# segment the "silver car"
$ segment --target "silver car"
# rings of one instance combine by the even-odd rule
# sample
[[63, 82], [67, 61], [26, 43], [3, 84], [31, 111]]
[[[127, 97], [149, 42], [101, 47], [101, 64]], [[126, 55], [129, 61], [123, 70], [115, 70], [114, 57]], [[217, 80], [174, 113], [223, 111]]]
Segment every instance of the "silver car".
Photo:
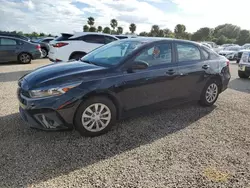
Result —
[[42, 54], [41, 52], [41, 48], [39, 44], [34, 44], [28, 41], [23, 40], [18, 38], [7, 36], [1, 36], [0, 34], [0, 63], [7, 62], [18, 62], [24, 64], [30, 63], [32, 59], [36, 59], [40, 58]]

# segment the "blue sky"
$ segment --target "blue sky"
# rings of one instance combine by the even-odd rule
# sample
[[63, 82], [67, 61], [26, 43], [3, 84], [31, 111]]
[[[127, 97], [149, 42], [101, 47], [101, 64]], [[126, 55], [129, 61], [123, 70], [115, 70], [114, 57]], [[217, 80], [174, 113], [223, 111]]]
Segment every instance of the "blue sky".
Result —
[[149, 31], [153, 24], [158, 24], [162, 29], [167, 28], [173, 30], [176, 24], [185, 24], [188, 32], [193, 32], [202, 27], [214, 27], [220, 24], [231, 23], [239, 26], [245, 29], [250, 29], [250, 26], [247, 21], [250, 3], [250, 0], [237, 0], [238, 9], [235, 9], [235, 1], [221, 0], [135, 0], [0, 0], [0, 30], [20, 30], [26, 32], [32, 32], [32, 31], [56, 34], [63, 32], [81, 31], [89, 16], [95, 17], [95, 26], [110, 26], [110, 20], [114, 18], [118, 20], [118, 24], [123, 27], [125, 32], [128, 31], [129, 23], [134, 23], [138, 26], [136, 32]]

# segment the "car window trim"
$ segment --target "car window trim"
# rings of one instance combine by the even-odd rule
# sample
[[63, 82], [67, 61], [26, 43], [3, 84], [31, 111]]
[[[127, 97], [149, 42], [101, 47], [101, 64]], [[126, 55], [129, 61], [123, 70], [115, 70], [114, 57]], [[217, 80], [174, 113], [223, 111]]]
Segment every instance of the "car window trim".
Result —
[[[156, 41], [146, 44], [145, 44], [141, 46], [131, 54], [122, 62], [118, 65], [113, 68], [115, 68], [121, 71], [127, 71], [127, 69], [131, 66], [135, 59], [141, 52], [147, 48], [150, 48], [154, 46], [155, 45], [163, 43], [170, 43], [171, 47], [172, 54], [171, 52], [172, 58], [171, 63], [166, 63], [161, 65], [162, 67], [162, 65], [166, 66], [167, 64], [167, 67], [171, 65], [177, 65], [177, 62], [175, 56], [174, 50], [174, 45], [173, 41], [161, 40], [163, 41]], [[156, 66], [152, 66], [145, 70], [150, 70], [150, 68], [155, 67], [160, 65], [154, 65]]]
[[[181, 63], [194, 62], [203, 61], [204, 59], [199, 46], [191, 43], [189, 42], [181, 42], [177, 41], [179, 42], [174, 42], [175, 51], [176, 53], [175, 52], [176, 58], [176, 62]], [[201, 59], [197, 60], [193, 60], [179, 61], [178, 54], [177, 44], [183, 44], [192, 45], [197, 48], [198, 48], [198, 51], [199, 49]]]

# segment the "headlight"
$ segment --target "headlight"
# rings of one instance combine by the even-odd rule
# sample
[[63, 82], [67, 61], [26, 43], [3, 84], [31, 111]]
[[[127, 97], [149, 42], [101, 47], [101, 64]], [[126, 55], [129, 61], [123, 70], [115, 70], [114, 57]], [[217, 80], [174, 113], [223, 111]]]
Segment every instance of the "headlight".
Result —
[[75, 87], [76, 87], [82, 83], [76, 83], [78, 84], [69, 85], [56, 88], [52, 88], [43, 90], [33, 90], [29, 91], [29, 93], [32, 99], [33, 98], [40, 98], [52, 96], [58, 96], [63, 94], [67, 92], [71, 89]]

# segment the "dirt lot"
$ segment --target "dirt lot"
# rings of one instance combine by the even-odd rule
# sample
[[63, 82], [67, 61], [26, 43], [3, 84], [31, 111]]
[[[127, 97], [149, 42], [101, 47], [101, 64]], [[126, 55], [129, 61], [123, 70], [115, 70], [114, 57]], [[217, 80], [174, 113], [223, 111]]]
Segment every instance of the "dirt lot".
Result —
[[21, 119], [18, 113], [18, 102], [16, 98], [17, 79], [28, 71], [48, 63], [48, 60], [38, 60], [29, 65], [0, 65], [0, 172], [0, 187], [56, 187], [60, 188], [65, 187], [170, 187], [184, 188], [189, 187], [228, 187], [243, 188], [250, 187], [250, 79], [244, 80], [237, 78], [237, 65], [232, 62], [231, 67], [232, 77], [229, 88], [219, 98], [216, 104], [210, 108], [203, 108], [196, 105], [186, 105], [167, 110], [163, 110], [126, 120], [119, 123], [108, 134], [94, 138], [83, 138], [76, 131], [60, 132], [46, 132], [30, 129]]

